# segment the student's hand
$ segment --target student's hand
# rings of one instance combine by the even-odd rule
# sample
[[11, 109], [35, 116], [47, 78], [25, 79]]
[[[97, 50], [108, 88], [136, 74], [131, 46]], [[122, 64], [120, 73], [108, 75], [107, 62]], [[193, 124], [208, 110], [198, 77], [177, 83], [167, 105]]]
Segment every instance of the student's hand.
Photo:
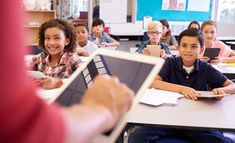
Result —
[[[212, 90], [212, 93], [215, 94], [227, 94], [223, 91], [224, 90], [220, 88], [216, 88]], [[216, 97], [212, 99], [220, 100], [224, 97], [222, 95], [221, 97]]]
[[88, 57], [89, 56], [88, 52], [87, 52], [82, 48], [76, 48], [76, 54], [77, 52], [79, 56], [83, 56]]
[[221, 58], [217, 57], [213, 60], [211, 60], [212, 65], [213, 64], [217, 64], [221, 62], [222, 61]]
[[63, 83], [61, 79], [55, 78], [48, 76], [44, 77], [46, 78], [40, 79], [38, 80], [40, 80], [40, 84], [42, 88], [46, 89], [50, 89], [59, 88]]
[[184, 95], [184, 97], [189, 98], [187, 99], [197, 100], [197, 97], [199, 93], [194, 89], [189, 87], [183, 86], [181, 90], [180, 89], [180, 93]]
[[108, 47], [109, 45], [107, 42], [103, 42], [99, 44], [102, 46]]
[[169, 49], [173, 50], [177, 50], [177, 46], [176, 45], [167, 46], [169, 47]]
[[107, 123], [108, 129], [111, 129], [116, 123], [120, 118], [122, 114], [126, 112], [131, 106], [132, 100], [134, 93], [134, 92], [125, 85], [121, 83], [120, 82], [117, 77], [111, 77], [107, 75], [102, 75], [97, 77], [96, 77], [94, 81], [92, 86], [86, 91], [84, 96], [81, 102], [81, 104], [90, 106], [97, 105], [101, 106], [109, 110], [111, 114], [109, 121]]
[[160, 57], [164, 59], [165, 59], [171, 56], [171, 55], [166, 54], [164, 50], [162, 48], [160, 52]]
[[150, 55], [150, 50], [148, 48], [144, 48], [143, 50], [143, 54], [146, 55]]
[[208, 57], [203, 56], [199, 58], [201, 59], [199, 60], [201, 60], [205, 62], [209, 62], [210, 60], [210, 58]]

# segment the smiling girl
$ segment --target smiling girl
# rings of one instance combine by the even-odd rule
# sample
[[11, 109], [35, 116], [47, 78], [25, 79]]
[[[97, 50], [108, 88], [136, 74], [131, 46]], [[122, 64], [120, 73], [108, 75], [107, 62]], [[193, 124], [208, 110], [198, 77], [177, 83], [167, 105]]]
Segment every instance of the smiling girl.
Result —
[[42, 87], [43, 88], [48, 89], [57, 88], [61, 86], [62, 84], [62, 80], [60, 79], [68, 78], [78, 67], [81, 62], [78, 55], [77, 54], [73, 52], [76, 47], [75, 34], [71, 25], [65, 21], [58, 19], [53, 19], [42, 24], [39, 30], [39, 47], [42, 48], [44, 52], [42, 52], [31, 59], [27, 65], [30, 70], [39, 71], [46, 75], [46, 78], [40, 79], [37, 80]]

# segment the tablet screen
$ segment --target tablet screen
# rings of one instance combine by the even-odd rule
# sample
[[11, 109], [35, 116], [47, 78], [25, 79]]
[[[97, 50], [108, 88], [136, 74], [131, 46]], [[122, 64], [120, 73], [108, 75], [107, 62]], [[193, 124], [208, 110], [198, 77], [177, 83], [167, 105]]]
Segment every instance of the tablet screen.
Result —
[[57, 102], [63, 105], [64, 106], [69, 106], [76, 103], [79, 103], [81, 98], [83, 95], [85, 91], [92, 83], [92, 82], [96, 75], [101, 74], [106, 74], [118, 77], [120, 81], [124, 83], [136, 93], [137, 93], [142, 84], [145, 80], [154, 66], [154, 64], [150, 64], [134, 61], [112, 57], [100, 55], [97, 55], [89, 62], [85, 69], [82, 70], [71, 83], [62, 93], [57, 99]]
[[210, 59], [210, 60], [214, 60], [219, 54], [220, 52], [220, 48], [206, 48], [203, 56], [211, 58]]

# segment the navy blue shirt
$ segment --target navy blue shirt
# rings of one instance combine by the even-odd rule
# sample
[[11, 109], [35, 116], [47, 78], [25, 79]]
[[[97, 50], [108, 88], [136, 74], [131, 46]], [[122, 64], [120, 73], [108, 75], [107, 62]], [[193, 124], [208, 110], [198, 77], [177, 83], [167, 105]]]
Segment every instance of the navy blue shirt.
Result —
[[214, 68], [209, 64], [205, 62], [201, 61], [197, 59], [194, 64], [194, 68], [190, 74], [187, 73], [183, 67], [182, 58], [173, 56], [174, 57], [171, 57], [167, 58], [161, 70], [160, 69], [159, 75], [163, 80], [167, 82], [181, 85], [188, 86], [196, 90], [208, 91], [208, 85], [211, 89], [216, 88], [223, 87], [224, 82], [227, 80], [227, 77]]

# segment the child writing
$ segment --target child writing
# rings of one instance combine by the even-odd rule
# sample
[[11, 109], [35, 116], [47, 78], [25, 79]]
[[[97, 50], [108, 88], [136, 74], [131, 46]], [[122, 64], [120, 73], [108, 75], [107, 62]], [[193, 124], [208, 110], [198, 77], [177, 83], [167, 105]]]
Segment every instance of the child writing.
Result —
[[[205, 48], [220, 48], [220, 52], [217, 59], [211, 61], [211, 63], [217, 63], [222, 61], [226, 62], [226, 60], [229, 61], [229, 59], [235, 56], [235, 52], [230, 49], [232, 48], [229, 47], [221, 41], [217, 40], [216, 39], [216, 23], [214, 21], [208, 20], [209, 21], [205, 21], [202, 23], [201, 30], [204, 36], [204, 44]], [[211, 59], [209, 59], [206, 57], [202, 57], [205, 61], [209, 61]], [[202, 54], [203, 55], [204, 51]]]
[[88, 30], [87, 26], [83, 25], [85, 24], [78, 23], [76, 24], [74, 24], [76, 34], [77, 44], [76, 52], [80, 55], [83, 56], [88, 56], [92, 54], [97, 48], [98, 50], [98, 46], [92, 42], [88, 40]]
[[[202, 45], [203, 47], [203, 36], [201, 32], [194, 28], [190, 28], [192, 29], [187, 29], [180, 34], [178, 43], [180, 56], [178, 57], [171, 57], [166, 60], [163, 66], [152, 85], [152, 87], [164, 90], [172, 91], [181, 93], [185, 97], [189, 99], [196, 100], [198, 94], [197, 90], [208, 91], [208, 84], [213, 90], [211, 91], [215, 94], [222, 94], [226, 93], [230, 94], [235, 93], [235, 85], [232, 81], [228, 79], [221, 73], [215, 69], [209, 64], [198, 59], [201, 52], [203, 52]], [[178, 141], [186, 143], [197, 142], [209, 143], [210, 142], [229, 143], [230, 139], [223, 136], [222, 132], [216, 130], [208, 131], [201, 131], [178, 129], [169, 129], [155, 128], [151, 128], [137, 129], [130, 138], [131, 139], [130, 143], [138, 143], [138, 139], [144, 142], [149, 142], [154, 137], [152, 136], [159, 137], [153, 141], [160, 142], [165, 142], [160, 140], [166, 137], [174, 140], [171, 142], [176, 142]], [[146, 135], [143, 138], [143, 133], [150, 132], [151, 130], [152, 134]], [[174, 141], [175, 137], [178, 139]]]
[[159, 21], [163, 26], [162, 41], [168, 44], [170, 49], [175, 50], [177, 49], [177, 43], [176, 39], [172, 34], [171, 36], [171, 32], [169, 24], [167, 20], [161, 20]]
[[96, 18], [92, 23], [92, 32], [89, 39], [90, 40], [92, 41], [99, 46], [118, 46], [120, 45], [119, 42], [118, 42], [114, 39], [110, 37], [107, 33], [103, 32], [104, 30], [105, 25], [103, 20], [102, 20], [98, 18]]
[[45, 51], [35, 56], [31, 59], [27, 65], [30, 70], [39, 71], [46, 75], [46, 78], [40, 79], [37, 80], [42, 87], [43, 88], [48, 89], [57, 88], [61, 86], [62, 84], [62, 80], [60, 79], [68, 78], [78, 67], [81, 62], [78, 55], [76, 55], [78, 54], [73, 52], [75, 47], [76, 47], [76, 40], [74, 30], [72, 26], [65, 21], [58, 19], [53, 19], [42, 24], [39, 30], [39, 47], [40, 47]]
[[162, 42], [161, 43], [161, 38], [163, 30], [163, 28], [161, 24], [160, 23], [158, 24], [154, 22], [150, 22], [148, 25], [147, 29], [147, 33], [149, 38], [149, 40], [145, 41], [143, 41], [137, 50], [138, 53], [142, 53], [146, 55], [150, 55], [150, 49], [147, 48], [147, 45], [158, 45], [162, 48], [160, 56], [163, 58], [167, 58], [167, 57], [171, 56], [171, 53], [169, 48], [167, 44]]

